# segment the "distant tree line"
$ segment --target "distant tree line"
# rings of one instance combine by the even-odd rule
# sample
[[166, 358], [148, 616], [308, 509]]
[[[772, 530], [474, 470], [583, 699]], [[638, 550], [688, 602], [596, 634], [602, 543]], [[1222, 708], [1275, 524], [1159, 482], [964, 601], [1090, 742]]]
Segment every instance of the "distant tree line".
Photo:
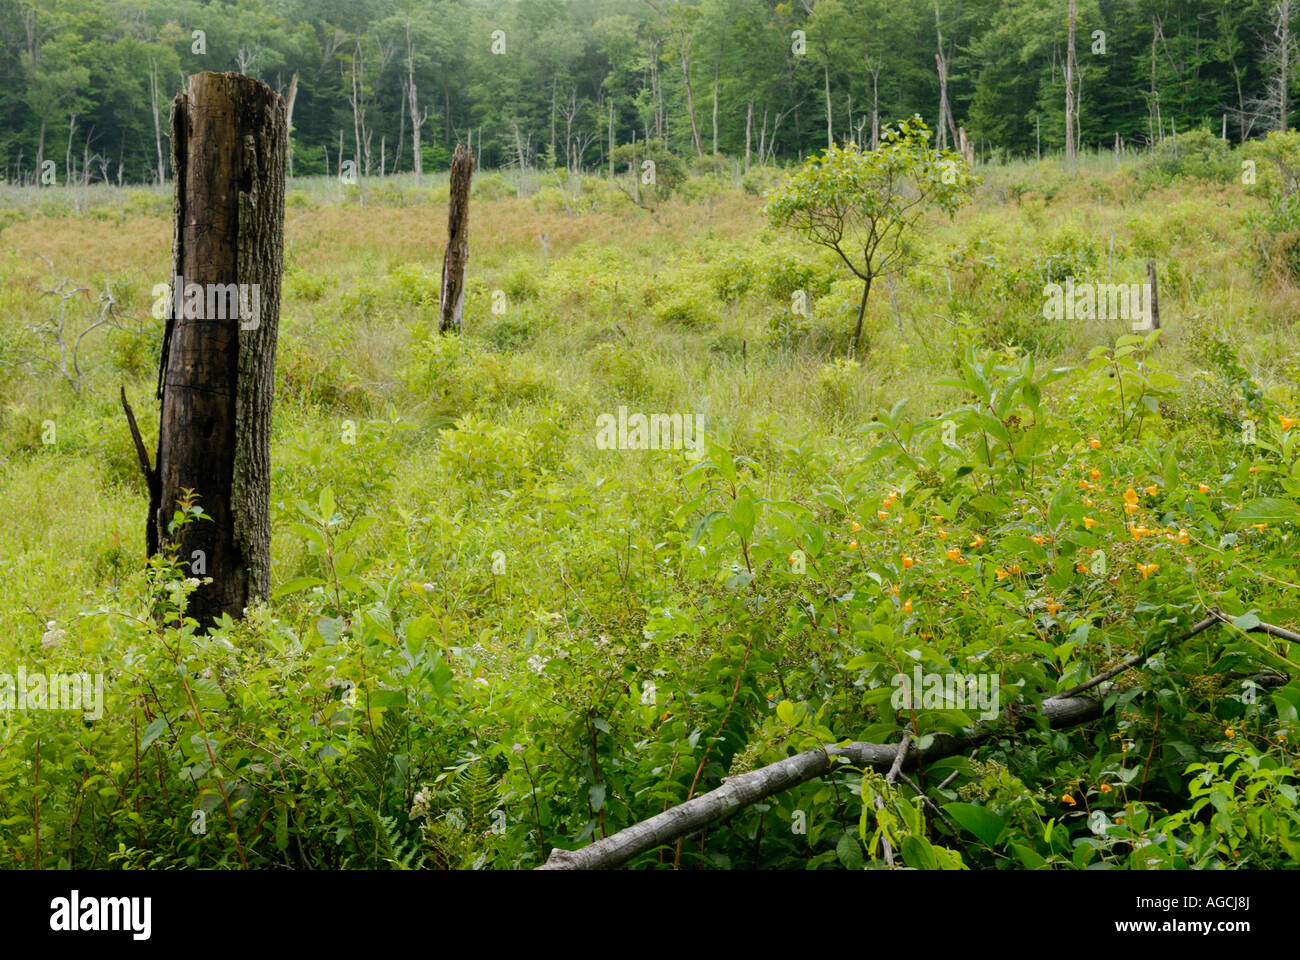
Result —
[[235, 70], [261, 79], [291, 102], [293, 173], [337, 173], [340, 155], [362, 174], [447, 168], [456, 141], [468, 141], [486, 168], [518, 165], [593, 171], [611, 168], [619, 146], [651, 140], [705, 167], [719, 154], [754, 165], [800, 159], [835, 142], [871, 143], [885, 123], [920, 113], [944, 147], [967, 137], [969, 152], [987, 158], [1147, 144], [1198, 126], [1237, 141], [1290, 125], [1295, 54], [1292, 0], [451, 0], [0, 0], [0, 172], [8, 181], [34, 180], [50, 160], [58, 180], [142, 182], [169, 178], [168, 107], [184, 76], [204, 70]]

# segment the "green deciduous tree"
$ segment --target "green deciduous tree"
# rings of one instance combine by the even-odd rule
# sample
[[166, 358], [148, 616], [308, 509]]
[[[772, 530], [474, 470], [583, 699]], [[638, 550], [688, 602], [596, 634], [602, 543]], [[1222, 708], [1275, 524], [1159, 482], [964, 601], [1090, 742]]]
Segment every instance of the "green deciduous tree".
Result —
[[930, 131], [918, 115], [883, 130], [879, 149], [865, 152], [855, 145], [843, 148], [833, 145], [821, 155], [810, 158], [769, 201], [765, 211], [771, 223], [795, 229], [811, 241], [834, 251], [864, 286], [850, 350], [859, 345], [866, 305], [874, 279], [896, 268], [910, 256], [909, 241], [923, 215], [935, 207], [951, 215], [969, 198], [975, 180], [959, 154], [934, 149], [929, 145]]

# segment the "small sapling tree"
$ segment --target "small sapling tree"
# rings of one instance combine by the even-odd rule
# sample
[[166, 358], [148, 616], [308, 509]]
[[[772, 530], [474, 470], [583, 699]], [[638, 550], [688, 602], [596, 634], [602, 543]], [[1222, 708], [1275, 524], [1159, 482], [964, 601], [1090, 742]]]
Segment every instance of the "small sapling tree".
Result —
[[923, 215], [936, 207], [951, 215], [970, 198], [975, 179], [962, 157], [951, 151], [930, 148], [930, 131], [918, 115], [897, 125], [884, 128], [877, 150], [864, 151], [854, 144], [832, 146], [819, 156], [812, 157], [770, 197], [765, 213], [772, 224], [795, 229], [811, 241], [833, 250], [864, 285], [849, 355], [859, 346], [866, 306], [874, 279], [898, 268], [911, 257], [911, 240]]

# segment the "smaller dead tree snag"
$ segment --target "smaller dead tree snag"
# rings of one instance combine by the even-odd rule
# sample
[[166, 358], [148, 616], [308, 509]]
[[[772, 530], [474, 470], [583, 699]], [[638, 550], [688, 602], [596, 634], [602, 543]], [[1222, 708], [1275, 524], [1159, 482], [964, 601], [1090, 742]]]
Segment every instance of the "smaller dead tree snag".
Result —
[[462, 144], [457, 143], [450, 169], [450, 194], [448, 224], [448, 242], [445, 253], [440, 294], [440, 332], [460, 332], [462, 327], [465, 291], [465, 272], [469, 255], [468, 236], [469, 197], [475, 160], [473, 153]]

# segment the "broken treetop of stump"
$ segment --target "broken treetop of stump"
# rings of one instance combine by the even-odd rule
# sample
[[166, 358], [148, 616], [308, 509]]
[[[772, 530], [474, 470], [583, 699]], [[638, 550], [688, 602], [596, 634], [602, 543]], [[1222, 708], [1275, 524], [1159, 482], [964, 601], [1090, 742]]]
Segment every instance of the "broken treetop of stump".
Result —
[[225, 95], [232, 96], [237, 89], [244, 98], [264, 100], [271, 109], [285, 110], [284, 98], [261, 80], [236, 72], [224, 72], [204, 71], [199, 73], [188, 75], [185, 88], [178, 92], [177, 97], [186, 96], [192, 100], [199, 99], [207, 99], [204, 94], [212, 95], [209, 88], [226, 85], [230, 87]]
[[198, 83], [228, 82], [242, 84], [252, 84], [265, 90], [272, 95], [281, 99], [279, 95], [262, 80], [234, 71], [221, 72], [217, 71], [201, 71], [188, 76], [187, 82], [191, 87]]

